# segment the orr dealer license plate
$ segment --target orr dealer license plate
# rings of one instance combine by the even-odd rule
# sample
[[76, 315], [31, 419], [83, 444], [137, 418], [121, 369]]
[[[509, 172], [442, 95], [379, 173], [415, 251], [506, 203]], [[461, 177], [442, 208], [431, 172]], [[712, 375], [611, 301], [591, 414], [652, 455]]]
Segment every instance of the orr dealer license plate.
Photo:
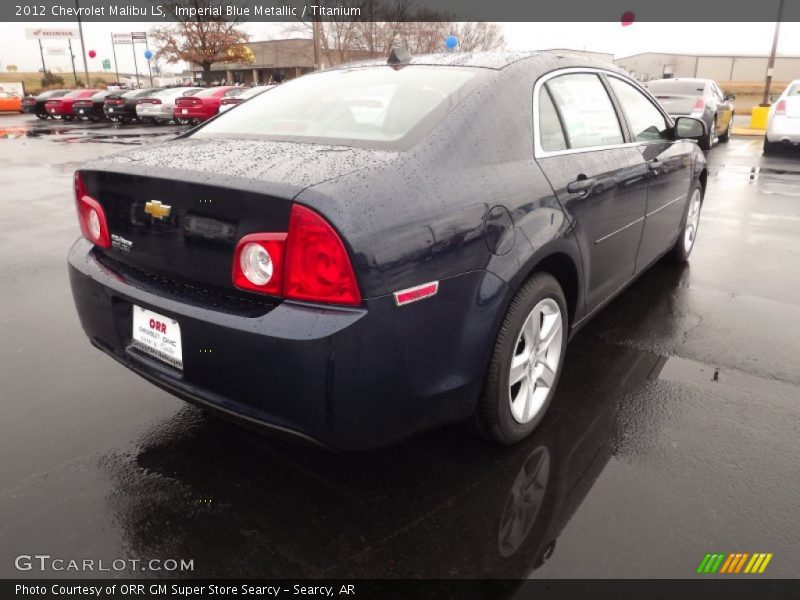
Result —
[[134, 348], [156, 358], [178, 369], [183, 369], [181, 336], [180, 327], [177, 321], [154, 312], [134, 305], [133, 310], [133, 328], [132, 335]]

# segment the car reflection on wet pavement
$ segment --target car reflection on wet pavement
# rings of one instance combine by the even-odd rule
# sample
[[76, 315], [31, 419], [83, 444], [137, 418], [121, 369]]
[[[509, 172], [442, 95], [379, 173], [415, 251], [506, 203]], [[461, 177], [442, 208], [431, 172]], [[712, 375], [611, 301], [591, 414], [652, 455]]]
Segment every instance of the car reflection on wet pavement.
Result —
[[[80, 330], [69, 295], [64, 256], [77, 231], [71, 188], [71, 171], [80, 161], [116, 150], [115, 144], [156, 142], [178, 128], [55, 125], [68, 131], [49, 135], [7, 135], [1, 140], [7, 201], [2, 222], [0, 386], [4, 409], [0, 433], [0, 577], [41, 577], [43, 573], [15, 571], [12, 558], [24, 552], [66, 557], [193, 558], [195, 571], [169, 575], [203, 577], [491, 577], [691, 577], [706, 551], [775, 553], [765, 577], [794, 576], [800, 567], [798, 403], [800, 396], [800, 274], [795, 263], [800, 250], [799, 157], [792, 155], [763, 159], [758, 140], [735, 138], [709, 153], [710, 175], [697, 246], [688, 266], [656, 265], [595, 318], [570, 344], [561, 383], [549, 414], [532, 438], [508, 449], [490, 445], [455, 427], [434, 431], [380, 451], [349, 455], [290, 445], [213, 418], [142, 381], [89, 346]], [[0, 120], [3, 130], [40, 126], [25, 116]], [[64, 152], [64, 137], [87, 140]]]

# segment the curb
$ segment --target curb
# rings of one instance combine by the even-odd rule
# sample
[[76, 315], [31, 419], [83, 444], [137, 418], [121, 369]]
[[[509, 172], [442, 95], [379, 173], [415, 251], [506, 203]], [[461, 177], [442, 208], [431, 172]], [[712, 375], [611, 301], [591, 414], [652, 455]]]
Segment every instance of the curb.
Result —
[[758, 129], [754, 129], [742, 127], [733, 127], [731, 131], [733, 135], [761, 137], [765, 136], [765, 130]]

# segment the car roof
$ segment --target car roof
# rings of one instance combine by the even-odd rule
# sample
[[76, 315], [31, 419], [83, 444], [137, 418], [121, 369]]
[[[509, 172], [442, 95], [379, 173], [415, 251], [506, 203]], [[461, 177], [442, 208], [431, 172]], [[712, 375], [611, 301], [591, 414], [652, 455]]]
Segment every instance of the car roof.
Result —
[[[421, 65], [467, 67], [472, 67], [498, 70], [502, 70], [523, 61], [530, 63], [535, 67], [541, 67], [543, 71], [561, 67], [582, 66], [604, 68], [617, 72], [623, 72], [613, 64], [593, 58], [560, 51], [494, 51], [492, 52], [461, 52], [412, 55], [409, 61], [402, 65]], [[373, 59], [364, 61], [337, 66], [329, 70], [361, 67], [387, 66], [387, 59]]]
[[714, 80], [701, 78], [661, 78], [663, 79], [652, 80], [647, 83], [664, 82], [677, 82], [686, 83], [705, 84], [714, 83]]

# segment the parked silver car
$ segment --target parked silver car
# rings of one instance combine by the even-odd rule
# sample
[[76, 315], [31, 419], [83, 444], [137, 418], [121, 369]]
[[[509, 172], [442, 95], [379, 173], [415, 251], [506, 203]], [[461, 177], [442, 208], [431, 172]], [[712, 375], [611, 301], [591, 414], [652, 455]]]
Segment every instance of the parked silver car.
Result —
[[138, 118], [144, 122], [166, 122], [172, 120], [176, 99], [186, 95], [192, 95], [204, 88], [194, 87], [177, 87], [164, 89], [149, 96], [141, 98], [136, 106], [136, 113]]
[[800, 145], [800, 79], [792, 81], [773, 103], [769, 112], [766, 132], [763, 149], [764, 154], [774, 153], [782, 145]]
[[734, 94], [724, 94], [716, 82], [709, 79], [687, 78], [674, 78], [650, 81], [645, 85], [671, 116], [690, 116], [702, 120], [706, 126], [706, 135], [700, 142], [701, 149], [710, 150], [716, 138], [719, 142], [728, 142], [732, 126]]

